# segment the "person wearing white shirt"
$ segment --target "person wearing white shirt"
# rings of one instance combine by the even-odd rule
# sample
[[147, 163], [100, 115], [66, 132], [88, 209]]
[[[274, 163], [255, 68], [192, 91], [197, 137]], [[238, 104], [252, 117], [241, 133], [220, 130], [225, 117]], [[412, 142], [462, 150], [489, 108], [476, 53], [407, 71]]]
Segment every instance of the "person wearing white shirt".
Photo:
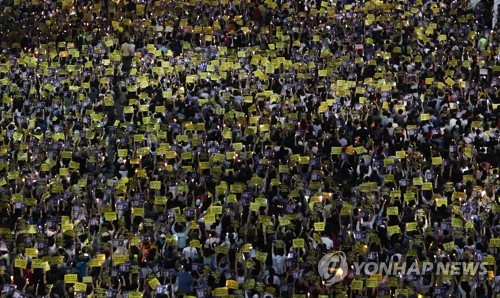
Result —
[[329, 238], [325, 236], [322, 236], [321, 239], [322, 243], [325, 244], [327, 250], [329, 251], [333, 249], [334, 248], [334, 244], [333, 240], [332, 240]]
[[128, 73], [131, 69], [132, 59], [135, 53], [135, 45], [133, 44], [133, 40], [130, 40], [130, 44], [127, 40], [121, 45], [122, 57], [122, 70], [124, 73]]
[[283, 252], [283, 255], [281, 255], [275, 254], [274, 243], [272, 245], [272, 266], [276, 274], [276, 275], [280, 276], [280, 275], [284, 274], [285, 270], [285, 261], [287, 257], [286, 256], [286, 251]]
[[131, 39], [129, 45], [129, 50], [130, 56], [134, 56], [136, 51], [136, 44], [135, 46], [134, 41], [135, 40]]
[[198, 252], [197, 248], [188, 246], [182, 250], [182, 253], [187, 259], [196, 257], [198, 256]]

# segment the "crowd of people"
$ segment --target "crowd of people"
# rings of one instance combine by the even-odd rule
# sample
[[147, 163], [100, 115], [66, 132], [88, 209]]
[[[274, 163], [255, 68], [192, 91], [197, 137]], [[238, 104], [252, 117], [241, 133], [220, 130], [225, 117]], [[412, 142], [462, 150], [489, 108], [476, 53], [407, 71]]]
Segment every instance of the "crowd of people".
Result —
[[[491, 27], [491, 8], [476, 9], [469, 1], [410, 1], [160, 0], [156, 1], [0, 0], [0, 82], [1, 86], [0, 207], [0, 269], [2, 297], [474, 297], [495, 297], [500, 291], [500, 202], [499, 198], [500, 60], [498, 31]], [[356, 272], [353, 262], [412, 263], [482, 262], [488, 273], [447, 275], [431, 270], [419, 275], [377, 276]], [[341, 281], [331, 286], [318, 263], [326, 254], [339, 251], [345, 253], [350, 268]]]

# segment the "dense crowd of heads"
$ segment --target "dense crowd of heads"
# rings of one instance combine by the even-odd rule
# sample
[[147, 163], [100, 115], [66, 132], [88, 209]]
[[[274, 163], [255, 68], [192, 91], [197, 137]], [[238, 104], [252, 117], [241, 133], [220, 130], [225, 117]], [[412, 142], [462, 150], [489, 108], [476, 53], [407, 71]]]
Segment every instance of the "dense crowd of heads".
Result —
[[[292, 1], [274, 0], [156, 1], [0, 0], [0, 142], [0, 283], [3, 297], [450, 297], [493, 297], [500, 292], [500, 202], [498, 193], [500, 145], [500, 55], [497, 28], [491, 28], [492, 4], [486, 0], [474, 6], [467, 1]], [[418, 274], [378, 274], [356, 269], [364, 262], [395, 264], [437, 265]], [[442, 274], [435, 266], [454, 262], [480, 264], [487, 272]], [[347, 266], [335, 273], [322, 265], [331, 258], [334, 251]], [[331, 278], [340, 274], [342, 279], [333, 284]]]

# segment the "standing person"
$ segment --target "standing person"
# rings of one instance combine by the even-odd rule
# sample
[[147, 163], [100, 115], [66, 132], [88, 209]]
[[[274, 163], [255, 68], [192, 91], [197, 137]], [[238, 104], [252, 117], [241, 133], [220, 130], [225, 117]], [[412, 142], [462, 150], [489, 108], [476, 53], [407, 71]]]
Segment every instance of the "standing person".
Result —
[[190, 272], [186, 271], [184, 267], [184, 265], [180, 266], [179, 271], [172, 272], [174, 273], [172, 274], [177, 278], [176, 280], [176, 284], [180, 293], [185, 294], [190, 294], [192, 290], [193, 282], [193, 277]]
[[135, 42], [133, 38], [131, 38], [129, 42], [129, 52], [131, 57], [133, 58], [135, 55], [136, 50], [136, 46], [134, 42]]
[[122, 72], [127, 74], [130, 72], [131, 68], [132, 61], [133, 55], [134, 53], [131, 51], [133, 46], [133, 50], [135, 50], [135, 45], [133, 45], [133, 40], [129, 39], [131, 38], [126, 38], [124, 44], [123, 42], [121, 46], [122, 56]]

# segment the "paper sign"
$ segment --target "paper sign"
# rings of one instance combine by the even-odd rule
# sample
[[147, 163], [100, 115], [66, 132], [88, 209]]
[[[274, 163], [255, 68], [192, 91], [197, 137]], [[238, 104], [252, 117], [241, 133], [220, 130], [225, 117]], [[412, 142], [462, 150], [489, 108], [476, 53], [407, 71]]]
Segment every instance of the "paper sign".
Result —
[[189, 244], [190, 247], [195, 248], [201, 248], [201, 246], [200, 241], [195, 239], [196, 240], [191, 240]]
[[78, 278], [77, 274], [65, 274], [64, 278], [64, 282], [68, 284], [76, 284], [74, 283], [78, 282]]
[[491, 238], [490, 237], [489, 246], [493, 248], [497, 248], [500, 247], [500, 238]]
[[406, 222], [406, 227], [407, 231], [415, 231], [417, 230], [417, 226], [418, 226], [417, 222], [408, 222], [407, 224]]
[[74, 228], [72, 223], [66, 223], [68, 224], [63, 224], [62, 223], [61, 228], [63, 232], [70, 230], [74, 230], [72, 229]]
[[268, 253], [257, 251], [256, 254], [256, 259], [262, 262], [265, 262], [267, 258], [268, 254]]
[[228, 294], [228, 288], [226, 287], [219, 287], [214, 290], [214, 296], [220, 297], [227, 296]]
[[229, 289], [238, 289], [238, 282], [234, 280], [226, 280], [226, 287]]
[[161, 285], [161, 284], [157, 278], [156, 277], [151, 279], [148, 282], [149, 286], [153, 289], [157, 289], [155, 288], [159, 285]]
[[116, 212], [106, 212], [105, 215], [105, 220], [108, 221], [112, 221], [117, 219], [117, 216]]
[[97, 259], [93, 259], [88, 262], [90, 263], [88, 263], [90, 267], [100, 267], [101, 265], [101, 261]]
[[144, 212], [145, 212], [144, 208], [142, 208], [136, 207], [132, 209], [134, 217], [135, 216], [144, 217]]
[[68, 176], [70, 175], [69, 168], [60, 168], [59, 171], [59, 175], [62, 176]]
[[375, 278], [371, 277], [366, 280], [366, 287], [369, 288], [376, 288], [378, 286], [379, 282], [378, 278]]
[[389, 226], [387, 227], [387, 231], [388, 235], [391, 235], [400, 233], [400, 229], [399, 226], [395, 225], [396, 226]]
[[455, 245], [453, 241], [446, 243], [443, 244], [443, 248], [444, 246], [445, 251], [450, 252], [455, 248]]
[[85, 292], [87, 288], [87, 284], [78, 282], [75, 282], [74, 287], [75, 292]]
[[352, 290], [356, 290], [361, 291], [363, 288], [363, 281], [361, 280], [353, 280], [351, 283], [351, 288]]
[[317, 222], [315, 223], [314, 224], [314, 230], [320, 232], [325, 230], [325, 223], [323, 222]]
[[41, 259], [33, 259], [32, 262], [32, 267], [36, 269], [42, 269], [44, 268], [44, 264], [45, 262]]
[[436, 157], [432, 158], [432, 165], [442, 165], [443, 163], [442, 157]]
[[36, 248], [26, 248], [25, 253], [26, 256], [29, 257], [36, 257], [34, 258], [38, 257], [38, 249]]
[[126, 158], [128, 154], [128, 150], [126, 149], [120, 149], [116, 150], [118, 151], [118, 157], [125, 158]]
[[150, 188], [156, 190], [160, 190], [161, 188], [161, 182], [159, 181], [151, 181], [150, 184]]
[[112, 259], [113, 261], [113, 266], [118, 266], [116, 265], [124, 264], [129, 258], [129, 256], [127, 255], [113, 255]]
[[296, 238], [298, 239], [293, 239], [293, 247], [298, 248], [304, 248], [305, 246], [305, 244], [304, 239], [300, 238]]
[[340, 155], [342, 152], [342, 148], [340, 147], [332, 147], [331, 152], [332, 155]]
[[167, 198], [164, 196], [155, 196], [155, 203], [153, 204], [158, 205], [166, 205], [167, 202]]
[[448, 204], [447, 199], [445, 198], [437, 198], [435, 201], [437, 207], [441, 207], [442, 205], [447, 206]]
[[15, 268], [19, 268], [26, 269], [27, 263], [27, 261], [22, 259], [15, 259], [14, 266]]
[[463, 226], [463, 221], [459, 218], [452, 218], [452, 227], [457, 228], [462, 228]]
[[209, 209], [209, 213], [214, 214], [222, 214], [222, 206], [211, 206]]
[[399, 207], [388, 207], [387, 210], [387, 214], [389, 215], [393, 215], [398, 216], [399, 213], [398, 208]]

